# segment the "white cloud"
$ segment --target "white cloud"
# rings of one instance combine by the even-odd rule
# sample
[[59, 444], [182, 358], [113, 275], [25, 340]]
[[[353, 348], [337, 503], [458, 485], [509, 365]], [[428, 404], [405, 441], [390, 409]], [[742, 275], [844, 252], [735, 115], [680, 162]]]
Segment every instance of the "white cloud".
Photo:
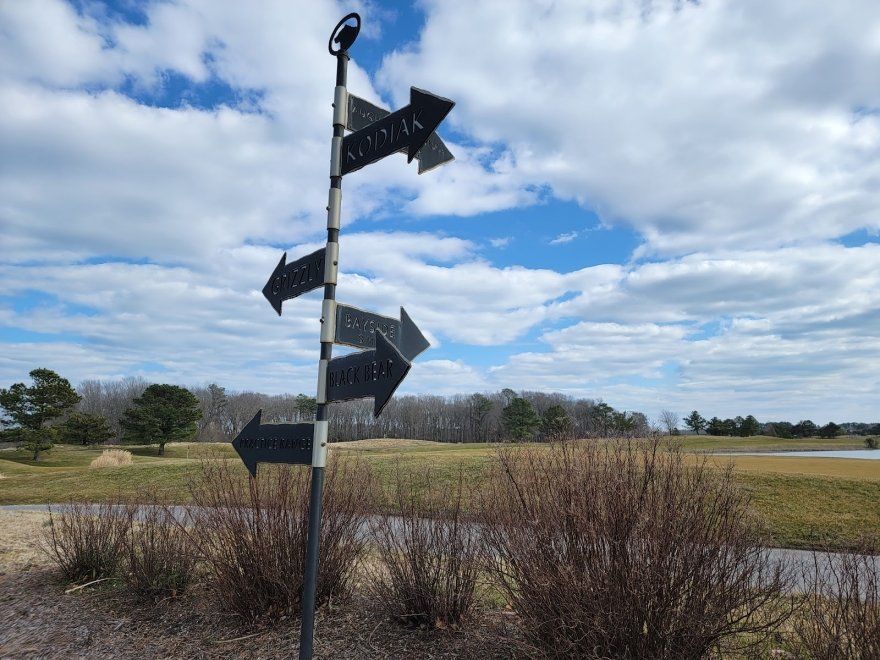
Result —
[[507, 145], [513, 169], [509, 175], [525, 183], [550, 185], [556, 194], [598, 211], [606, 222], [631, 225], [647, 239], [643, 253], [682, 253], [697, 250], [755, 248], [837, 237], [864, 227], [878, 231], [880, 116], [858, 112], [858, 108], [880, 109], [880, 91], [875, 74], [880, 68], [876, 37], [880, 24], [880, 5], [870, 0], [839, 2], [830, 12], [825, 4], [787, 0], [780, 2], [630, 3], [616, 0], [588, 3], [573, 0], [548, 6], [538, 3], [425, 3], [428, 19], [419, 41], [386, 57], [379, 81], [399, 99], [413, 78], [459, 102], [449, 120], [461, 131], [482, 142]]
[[[453, 3], [426, 1], [426, 24], [418, 40], [386, 57], [375, 87], [355, 54], [349, 66], [349, 89], [389, 108], [406, 102], [413, 83], [458, 102], [447, 122], [459, 135], [446, 141], [457, 160], [423, 178], [391, 157], [345, 179], [339, 301], [392, 316], [404, 305], [445, 359], [422, 356], [401, 391], [449, 393], [507, 387], [565, 391], [653, 414], [664, 408], [764, 418], [873, 419], [880, 376], [880, 247], [847, 248], [828, 241], [860, 229], [877, 235], [880, 169], [879, 6], [873, 2], [682, 3], [662, 2]], [[285, 248], [293, 257], [323, 246], [328, 185], [331, 87], [335, 63], [326, 52], [327, 31], [349, 8], [359, 8], [374, 39], [389, 11], [366, 3], [267, 3], [259, 13], [244, 3], [197, 0], [146, 5], [147, 25], [133, 27], [50, 0], [0, 3], [0, 149], [0, 223], [0, 332], [0, 385], [22, 380], [35, 365], [52, 367], [73, 380], [153, 373], [182, 384], [216, 381], [232, 389], [314, 392], [320, 292], [286, 303], [283, 318], [277, 318], [259, 292]], [[573, 269], [555, 261], [539, 268], [484, 258], [480, 246], [510, 247], [512, 228], [456, 226], [459, 237], [426, 231], [368, 232], [365, 217], [478, 215], [533, 204], [550, 196], [577, 200], [606, 226], [629, 225], [646, 241], [637, 256], [656, 259]], [[229, 85], [232, 101], [212, 109], [150, 107], [111, 89], [123, 80], [158, 94], [173, 72], [195, 81]], [[552, 245], [572, 241], [580, 231], [556, 229]]]
[[565, 233], [559, 235], [555, 238], [548, 242], [552, 245], [556, 245], [568, 243], [574, 240], [578, 237], [579, 233], [578, 231], [573, 231]]
[[0, 79], [14, 79], [67, 87], [92, 83], [117, 81], [120, 77], [117, 67], [107, 56], [99, 24], [95, 20], [79, 15], [69, 4], [55, 0], [31, 0], [27, 2], [0, 2], [0, 25], [4, 26], [0, 38]]

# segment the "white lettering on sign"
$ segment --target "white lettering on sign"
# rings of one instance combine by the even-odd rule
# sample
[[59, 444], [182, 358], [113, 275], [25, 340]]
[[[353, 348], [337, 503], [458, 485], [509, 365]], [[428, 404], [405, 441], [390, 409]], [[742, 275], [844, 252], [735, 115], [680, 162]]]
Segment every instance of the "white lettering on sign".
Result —
[[351, 313], [344, 314], [344, 324], [345, 328], [353, 329], [362, 333], [374, 334], [377, 329], [388, 338], [393, 341], [399, 332], [398, 323], [390, 323], [384, 320], [356, 315]]
[[388, 125], [365, 135], [356, 142], [352, 142], [347, 145], [346, 156], [347, 161], [354, 161], [367, 158], [372, 154], [388, 146], [393, 152], [402, 146], [403, 137], [410, 137], [413, 131], [425, 129], [419, 120], [422, 113], [422, 108], [417, 108], [410, 117], [404, 116]]
[[319, 278], [323, 278], [324, 270], [324, 253], [322, 252], [319, 258], [300, 267], [286, 272], [274, 278], [272, 285], [272, 292], [274, 296], [283, 291], [290, 291], [296, 288], [310, 283]]
[[329, 387], [332, 388], [358, 384], [365, 382], [384, 380], [393, 376], [393, 361], [389, 359], [378, 361], [373, 361], [368, 363], [331, 371], [328, 374]]

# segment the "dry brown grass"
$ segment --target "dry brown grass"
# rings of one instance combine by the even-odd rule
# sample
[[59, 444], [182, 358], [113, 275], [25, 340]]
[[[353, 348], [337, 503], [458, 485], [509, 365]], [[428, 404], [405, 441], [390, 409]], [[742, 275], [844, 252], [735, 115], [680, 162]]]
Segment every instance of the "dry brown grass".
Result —
[[90, 468], [94, 468], [117, 467], [125, 465], [130, 465], [132, 462], [132, 453], [126, 450], [116, 449], [105, 449], [102, 454], [93, 460], [90, 464]]
[[0, 560], [0, 575], [17, 570], [26, 570], [35, 565], [44, 563], [45, 559], [35, 542], [48, 519], [48, 513], [31, 511], [9, 511], [0, 509]]
[[[736, 470], [747, 472], [772, 473], [798, 475], [813, 475], [860, 480], [880, 481], [880, 469], [878, 469], [877, 461], [841, 458], [766, 456], [715, 455], [710, 457], [712, 463], [722, 467], [731, 462]], [[701, 459], [693, 458], [695, 462]]]
[[330, 445], [331, 449], [377, 450], [407, 449], [413, 447], [435, 446], [442, 443], [425, 440], [399, 439], [364, 439], [355, 441], [337, 442]]

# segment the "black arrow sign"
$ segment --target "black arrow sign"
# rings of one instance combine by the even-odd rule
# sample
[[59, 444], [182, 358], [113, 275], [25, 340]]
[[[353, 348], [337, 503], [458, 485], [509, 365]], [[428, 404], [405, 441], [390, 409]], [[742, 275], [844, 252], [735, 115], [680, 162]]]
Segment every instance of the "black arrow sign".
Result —
[[324, 284], [326, 247], [286, 265], [286, 251], [279, 262], [262, 291], [265, 296], [280, 317], [282, 311], [282, 301], [297, 297]]
[[329, 363], [327, 373], [326, 398], [328, 402], [374, 397], [374, 416], [378, 417], [396, 389], [409, 371], [411, 364], [382, 333], [375, 334], [376, 349], [353, 354], [333, 359]]
[[314, 424], [310, 423], [260, 425], [261, 409], [233, 440], [232, 445], [252, 476], [256, 476], [257, 463], [303, 464], [307, 465], [312, 463], [312, 449], [314, 430]]
[[430, 345], [402, 306], [400, 310], [401, 320], [376, 314], [338, 303], [336, 323], [335, 342], [361, 348], [376, 348], [376, 331], [391, 341], [398, 349], [404, 358], [410, 362]]
[[[390, 111], [361, 99], [353, 94], [348, 93], [348, 109], [346, 123], [346, 128], [351, 131], [358, 131], [368, 127], [373, 123], [390, 115]], [[421, 174], [455, 159], [445, 144], [439, 137], [436, 132], [432, 132], [422, 148], [416, 153], [415, 157], [419, 162], [418, 173]], [[406, 148], [399, 151], [406, 152]]]
[[344, 175], [385, 157], [401, 149], [407, 149], [408, 163], [412, 160], [438, 126], [454, 106], [454, 102], [411, 86], [410, 104], [343, 138], [341, 175]]

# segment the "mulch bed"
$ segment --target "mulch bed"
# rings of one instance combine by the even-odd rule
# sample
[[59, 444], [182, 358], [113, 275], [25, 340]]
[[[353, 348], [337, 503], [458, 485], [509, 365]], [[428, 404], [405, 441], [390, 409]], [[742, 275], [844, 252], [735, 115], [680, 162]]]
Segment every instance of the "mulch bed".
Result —
[[[245, 625], [235, 617], [219, 612], [207, 594], [198, 587], [184, 597], [164, 600], [154, 605], [140, 602], [115, 581], [105, 581], [66, 593], [72, 586], [62, 583], [56, 570], [36, 550], [22, 553], [20, 544], [13, 549], [10, 534], [25, 532], [16, 523], [26, 522], [22, 516], [15, 520], [0, 515], [0, 603], [0, 658], [95, 658], [147, 660], [153, 658], [297, 658], [300, 620], [288, 620], [272, 626]], [[345, 602], [331, 603], [317, 612], [313, 657], [340, 659], [395, 658], [431, 659], [474, 658], [482, 659], [524, 657], [510, 647], [522, 645], [515, 616], [505, 611], [482, 612], [462, 630], [432, 630], [406, 629], [375, 610], [374, 606], [363, 598], [357, 596]]]

